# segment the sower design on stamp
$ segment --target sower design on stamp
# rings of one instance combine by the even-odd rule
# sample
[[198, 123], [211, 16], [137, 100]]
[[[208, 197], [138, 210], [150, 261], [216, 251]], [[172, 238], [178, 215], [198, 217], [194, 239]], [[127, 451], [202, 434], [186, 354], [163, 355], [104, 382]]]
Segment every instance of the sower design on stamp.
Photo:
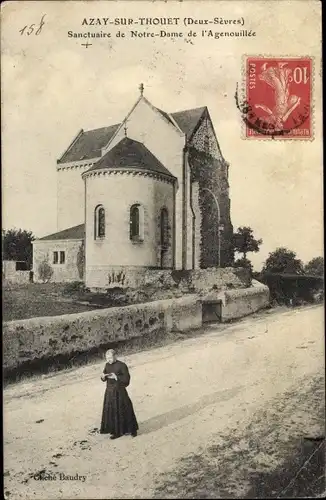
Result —
[[312, 59], [308, 57], [302, 58], [281, 58], [247, 57], [245, 67], [245, 102], [241, 109], [245, 125], [245, 138], [264, 138], [268, 137], [282, 139], [312, 139], [312, 65]]

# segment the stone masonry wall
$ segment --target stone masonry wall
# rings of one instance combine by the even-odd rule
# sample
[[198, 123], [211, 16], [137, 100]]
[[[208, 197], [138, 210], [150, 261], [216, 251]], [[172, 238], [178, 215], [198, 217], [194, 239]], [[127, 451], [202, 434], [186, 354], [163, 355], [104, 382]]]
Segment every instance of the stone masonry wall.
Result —
[[20, 271], [16, 270], [16, 261], [3, 260], [2, 265], [2, 279], [4, 285], [13, 285], [17, 284], [20, 285], [29, 283], [30, 279], [30, 271], [28, 270]]
[[260, 283], [246, 289], [229, 290], [225, 291], [222, 301], [222, 322], [225, 322], [233, 320], [252, 314], [261, 309], [268, 307], [270, 303], [270, 297], [269, 288]]
[[51, 359], [59, 355], [69, 355], [74, 353], [87, 352], [91, 349], [134, 338], [157, 332], [167, 332], [175, 330], [185, 330], [189, 328], [199, 328], [202, 324], [202, 313], [201, 304], [196, 295], [189, 295], [178, 299], [164, 300], [135, 305], [93, 311], [75, 314], [5, 322], [3, 326], [3, 365], [5, 373], [32, 361]]
[[[232, 237], [233, 229], [230, 216], [230, 210], [229, 187], [227, 176], [227, 164], [223, 159], [218, 160], [209, 154], [191, 148], [189, 152], [189, 161], [191, 166], [193, 183], [198, 183], [198, 199], [196, 219], [200, 225], [201, 244], [200, 267], [204, 268], [218, 266], [218, 238], [221, 237], [220, 249], [221, 253], [220, 258], [220, 265], [223, 267], [232, 265], [234, 257], [231, 241]], [[220, 222], [224, 227], [219, 236], [218, 221], [218, 208], [213, 196], [207, 189], [213, 192], [218, 201], [220, 212]], [[198, 232], [199, 228], [195, 231]]]
[[106, 266], [98, 277], [98, 286], [94, 286], [93, 291], [100, 291], [112, 288], [125, 288], [140, 289], [153, 286], [158, 289], [162, 288], [171, 289], [178, 287], [182, 290], [187, 291], [195, 290], [196, 292], [200, 292], [212, 289], [221, 290], [249, 287], [251, 280], [248, 270], [243, 268], [213, 268], [190, 270], [168, 270], [150, 269], [143, 267], [113, 266]]
[[[50, 281], [53, 282], [64, 282], [81, 281], [82, 279], [79, 272], [77, 263], [78, 261], [78, 253], [82, 244], [82, 240], [35, 240], [33, 243], [33, 273], [34, 271], [33, 281], [37, 283], [42, 281], [39, 275], [39, 266], [44, 260], [53, 268], [53, 274]], [[57, 264], [53, 264], [53, 251], [65, 251], [65, 263], [60, 265], [60, 260]]]
[[206, 112], [204, 116], [200, 125], [196, 131], [191, 141], [192, 145], [196, 150], [201, 152], [208, 153], [214, 158], [219, 160], [223, 160], [219, 146], [214, 133], [213, 127], [207, 112]]

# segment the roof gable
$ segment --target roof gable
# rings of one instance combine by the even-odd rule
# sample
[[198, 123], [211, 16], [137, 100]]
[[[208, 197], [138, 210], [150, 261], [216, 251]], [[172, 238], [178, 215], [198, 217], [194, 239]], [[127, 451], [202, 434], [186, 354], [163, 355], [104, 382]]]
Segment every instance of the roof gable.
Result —
[[59, 232], [48, 235], [34, 241], [52, 240], [56, 240], [83, 239], [85, 234], [85, 225], [83, 224], [79, 224], [81, 225], [74, 226], [66, 229]]
[[166, 175], [170, 177], [173, 177], [169, 170], [141, 143], [132, 139], [125, 137], [102, 157], [99, 161], [90, 168], [87, 172], [102, 169], [132, 168], [142, 170], [152, 171]]
[[[95, 158], [101, 158], [102, 154], [102, 148], [106, 147], [117, 132], [123, 123], [86, 131], [81, 131], [80, 133], [57, 162], [58, 164], [88, 160]], [[201, 119], [203, 114], [207, 108], [203, 107], [171, 113], [169, 114], [153, 106], [151, 106], [176, 128], [175, 122], [182, 132], [186, 134], [187, 139], [189, 140]], [[139, 101], [139, 99], [131, 111], [132, 111]]]
[[172, 116], [180, 128], [186, 135], [188, 140], [190, 138], [195, 129], [207, 108], [206, 106], [198, 108], [171, 113]]
[[68, 149], [56, 163], [64, 163], [76, 161], [81, 161], [81, 160], [101, 157], [101, 149], [107, 144], [118, 128], [119, 124], [109, 126], [87, 131], [82, 131], [77, 139]]

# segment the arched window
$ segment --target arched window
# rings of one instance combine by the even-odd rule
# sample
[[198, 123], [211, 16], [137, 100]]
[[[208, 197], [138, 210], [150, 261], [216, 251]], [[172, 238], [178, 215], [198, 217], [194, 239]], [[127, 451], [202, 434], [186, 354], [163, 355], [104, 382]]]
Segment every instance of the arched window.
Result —
[[130, 239], [133, 241], [143, 241], [143, 234], [144, 218], [143, 207], [139, 204], [135, 204], [131, 206], [130, 211]]
[[160, 217], [160, 242], [162, 249], [166, 249], [168, 245], [169, 237], [168, 216], [168, 212], [166, 208], [162, 208], [161, 210]]
[[210, 140], [208, 134], [206, 134], [204, 140], [204, 148], [206, 153], [209, 153], [210, 151]]
[[97, 206], [95, 210], [94, 231], [95, 239], [100, 239], [105, 237], [105, 211], [104, 206], [100, 205], [98, 206]]

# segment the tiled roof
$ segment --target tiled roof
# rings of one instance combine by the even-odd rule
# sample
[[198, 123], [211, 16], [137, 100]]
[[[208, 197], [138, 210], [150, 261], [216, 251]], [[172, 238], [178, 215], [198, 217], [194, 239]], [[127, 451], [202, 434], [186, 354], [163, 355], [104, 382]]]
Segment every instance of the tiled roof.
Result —
[[173, 177], [173, 176], [155, 156], [141, 143], [126, 137], [110, 150], [95, 164], [88, 170], [88, 172], [100, 169], [111, 168], [134, 168], [142, 170], [149, 170]]
[[58, 161], [58, 163], [64, 163], [94, 158], [101, 157], [101, 149], [107, 144], [118, 128], [120, 124], [109, 126], [84, 132], [84, 130], [77, 139]]
[[157, 112], [158, 110], [162, 115], [163, 116], [172, 124], [174, 125], [174, 124], [169, 115], [169, 114], [162, 110], [158, 108], [156, 108]]
[[[86, 132], [82, 131], [78, 138], [73, 143], [57, 162], [58, 164], [84, 160], [101, 157], [101, 150], [109, 141], [117, 130], [120, 124], [116, 124], [111, 126], [92, 130]], [[197, 125], [206, 107], [198, 108], [171, 113], [171, 115], [181, 129], [186, 135], [189, 138]], [[164, 117], [172, 123], [171, 119], [167, 113], [157, 108], [156, 108]]]
[[85, 234], [85, 226], [86, 225], [83, 224], [75, 226], [72, 227], [50, 235], [45, 236], [39, 239], [40, 240], [60, 240], [79, 239], [83, 239]]
[[173, 118], [177, 123], [180, 128], [186, 135], [188, 139], [189, 139], [204, 112], [208, 108], [204, 107], [201, 107], [193, 109], [172, 113], [171, 114]]

